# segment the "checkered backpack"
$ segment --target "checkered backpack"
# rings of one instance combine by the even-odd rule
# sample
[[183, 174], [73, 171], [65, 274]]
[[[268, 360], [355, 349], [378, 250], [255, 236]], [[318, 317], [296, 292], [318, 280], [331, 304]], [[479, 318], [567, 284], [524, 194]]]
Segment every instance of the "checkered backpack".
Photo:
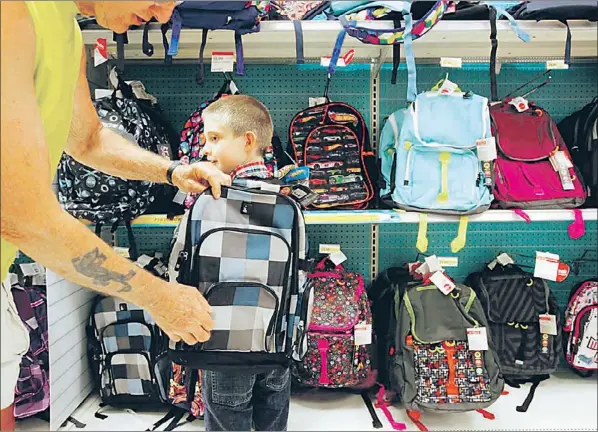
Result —
[[167, 376], [168, 369], [171, 365], [166, 354], [167, 339], [147, 312], [135, 305], [115, 297], [98, 296], [92, 308], [92, 313], [87, 327], [88, 349], [89, 361], [103, 404], [130, 408], [139, 406], [156, 405], [168, 402], [166, 390], [168, 383], [163, 382], [162, 377]]
[[221, 199], [215, 200], [209, 190], [200, 195], [184, 217], [177, 232], [170, 258], [169, 275], [180, 283], [196, 287], [212, 306], [215, 325], [209, 341], [192, 346], [180, 342], [170, 346], [171, 359], [176, 363], [195, 369], [258, 372], [287, 366], [295, 347], [295, 330], [297, 297], [305, 279], [302, 268], [306, 247], [304, 218], [298, 206], [291, 198], [273, 191], [277, 186], [258, 180], [238, 179], [231, 187], [223, 187]]

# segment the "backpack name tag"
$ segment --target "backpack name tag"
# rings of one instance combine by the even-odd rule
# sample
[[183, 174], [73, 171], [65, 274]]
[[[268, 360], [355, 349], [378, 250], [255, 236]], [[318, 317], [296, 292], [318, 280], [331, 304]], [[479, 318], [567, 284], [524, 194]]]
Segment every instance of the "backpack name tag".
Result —
[[240, 211], [242, 215], [243, 214], [246, 215], [250, 214], [252, 207], [252, 203], [248, 202], [242, 202]]
[[484, 351], [489, 349], [488, 344], [487, 331], [485, 327], [468, 328], [467, 331], [468, 347], [470, 351]]

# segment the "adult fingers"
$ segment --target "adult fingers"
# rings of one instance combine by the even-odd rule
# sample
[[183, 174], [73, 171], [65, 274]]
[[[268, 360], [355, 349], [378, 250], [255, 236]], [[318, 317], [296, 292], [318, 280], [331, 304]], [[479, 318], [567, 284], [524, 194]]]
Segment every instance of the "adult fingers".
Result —
[[199, 342], [206, 342], [210, 337], [210, 332], [201, 327], [198, 327], [195, 331], [194, 329], [192, 336]]
[[193, 334], [191, 333], [183, 333], [182, 332], [181, 337], [184, 342], [189, 345], [196, 345], [199, 341], [200, 343], [208, 339], [200, 340]]

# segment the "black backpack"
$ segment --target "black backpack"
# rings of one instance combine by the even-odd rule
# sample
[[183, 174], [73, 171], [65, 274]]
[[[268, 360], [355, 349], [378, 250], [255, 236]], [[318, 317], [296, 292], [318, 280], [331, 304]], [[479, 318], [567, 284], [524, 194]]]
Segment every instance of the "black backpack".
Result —
[[[533, 383], [525, 402], [516, 409], [520, 412], [527, 411], [539, 383], [549, 378], [550, 374], [557, 370], [562, 350], [561, 335], [561, 318], [556, 301], [544, 279], [534, 277], [532, 273], [526, 272], [516, 265], [512, 264], [504, 266], [498, 264], [492, 269], [486, 268], [482, 271], [469, 275], [464, 283], [475, 291], [481, 302], [489, 322], [489, 330], [499, 358], [500, 367], [506, 383], [512, 387], [519, 388], [522, 383]], [[556, 316], [557, 335], [542, 334], [540, 330], [540, 317], [543, 313]]]
[[595, 97], [592, 101], [560, 122], [558, 126], [559, 131], [566, 143], [574, 163], [581, 173], [588, 190], [588, 197], [586, 201], [586, 206], [595, 208], [598, 204], [598, 97]]

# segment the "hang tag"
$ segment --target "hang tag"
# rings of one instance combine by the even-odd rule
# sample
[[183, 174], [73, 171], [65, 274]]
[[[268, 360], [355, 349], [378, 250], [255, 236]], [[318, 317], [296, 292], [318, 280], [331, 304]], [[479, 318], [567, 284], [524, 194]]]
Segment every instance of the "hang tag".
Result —
[[509, 102], [509, 104], [513, 105], [517, 110], [519, 112], [523, 112], [528, 110], [529, 108], [529, 104], [527, 100], [522, 97], [516, 97]]
[[211, 72], [233, 72], [234, 52], [212, 52], [211, 67]]
[[130, 258], [129, 252], [129, 248], [115, 246], [113, 249], [119, 256], [126, 258]]
[[445, 268], [446, 267], [458, 267], [458, 257], [438, 257], [438, 261], [441, 267]]
[[338, 251], [333, 253], [329, 255], [328, 259], [332, 262], [337, 266], [341, 264], [347, 260], [347, 258], [343, 252], [342, 251]]
[[229, 88], [231, 93], [234, 95], [239, 93], [239, 90], [234, 81], [231, 80], [229, 84]]
[[[147, 255], [141, 255], [137, 260], [136, 262], [140, 267], [145, 268], [154, 258]], [[127, 251], [128, 253], [128, 248]]]
[[260, 190], [278, 193], [280, 192], [281, 187], [282, 186], [277, 184], [265, 182], [261, 182], [260, 186]]
[[569, 69], [569, 64], [565, 63], [564, 59], [560, 59], [558, 60], [550, 60], [546, 62], [546, 70], [557, 69], [565, 70]]
[[300, 184], [295, 184], [290, 189], [290, 196], [298, 202], [304, 208], [306, 208], [317, 201], [320, 197], [320, 195], [314, 192], [308, 187], [304, 185]]
[[570, 267], [569, 265], [565, 263], [559, 262], [557, 272], [556, 282], [562, 282], [567, 279], [568, 276], [570, 272]]
[[46, 274], [44, 271], [44, 273], [37, 275], [33, 276], [32, 279], [32, 284], [35, 286], [45, 286], [46, 284]]
[[560, 178], [561, 183], [564, 191], [565, 190], [566, 191], [575, 189], [571, 175], [568, 169], [559, 169], [558, 173]]
[[309, 106], [310, 108], [318, 105], [322, 105], [326, 103], [326, 101], [327, 101], [325, 97], [309, 97]]
[[487, 267], [491, 270], [493, 270], [496, 266], [498, 263], [498, 261], [496, 259], [494, 260], [487, 265]]
[[544, 334], [553, 335], [557, 336], [557, 331], [556, 316], [548, 314], [542, 314], [544, 315], [539, 315], [540, 333]]
[[107, 42], [106, 38], [97, 38], [96, 43], [94, 49], [94, 67], [97, 67], [102, 64], [108, 61]]
[[450, 94], [454, 92], [458, 87], [458, 85], [454, 83], [447, 79], [445, 79], [443, 83], [439, 89], [438, 88], [438, 93], [441, 94]]
[[490, 188], [492, 188], [494, 177], [494, 162], [492, 161], [482, 161], [482, 170], [484, 177], [484, 185]]
[[187, 196], [187, 193], [183, 192], [184, 191], [179, 190], [174, 197], [172, 201], [177, 204], [178, 204], [182, 205], [184, 202]]
[[340, 245], [336, 244], [320, 244], [319, 247], [319, 253], [322, 254], [331, 254], [342, 251]]
[[485, 351], [489, 349], [488, 344], [487, 332], [486, 327], [478, 327], [474, 328], [470, 328], [466, 329], [468, 342], [468, 347], [470, 351]]
[[426, 257], [425, 260], [424, 260], [428, 267], [428, 272], [433, 273], [438, 271], [442, 272], [443, 269], [436, 255], [431, 255], [433, 256]]
[[497, 256], [496, 261], [503, 266], [509, 265], [510, 264], [514, 264], [514, 262], [511, 257], [507, 254], [505, 253], [501, 253], [501, 254]]
[[430, 279], [443, 294], [447, 295], [453, 291], [456, 286], [445, 274], [440, 271], [436, 271], [430, 278]]
[[[343, 56], [339, 56], [336, 67], [345, 67], [349, 65], [352, 61], [354, 57], [355, 53], [355, 49], [351, 49], [347, 51], [347, 53]], [[321, 58], [321, 63], [320, 63], [322, 67], [326, 67], [330, 66], [331, 56], [324, 56], [322, 57]]]
[[160, 155], [166, 159], [170, 160], [172, 159], [171, 150], [170, 146], [166, 144], [159, 144], [158, 147], [158, 151]]
[[356, 346], [366, 345], [370, 345], [372, 342], [372, 325], [361, 322], [354, 327], [354, 337]]
[[546, 252], [538, 252], [537, 250], [534, 272], [534, 277], [536, 277], [548, 280], [555, 281], [557, 280], [557, 276], [559, 264], [559, 255]]
[[25, 277], [31, 276], [35, 276], [43, 274], [45, 274], [45, 268], [39, 264], [37, 263], [29, 263], [25, 264], [20, 264], [20, 268], [22, 272]]
[[441, 57], [440, 62], [441, 67], [452, 68], [462, 68], [462, 58], [445, 57]]
[[497, 158], [497, 154], [496, 141], [494, 137], [490, 137], [486, 138], [480, 139], [476, 141], [476, 145], [478, 154], [478, 158], [482, 161], [493, 161]]

